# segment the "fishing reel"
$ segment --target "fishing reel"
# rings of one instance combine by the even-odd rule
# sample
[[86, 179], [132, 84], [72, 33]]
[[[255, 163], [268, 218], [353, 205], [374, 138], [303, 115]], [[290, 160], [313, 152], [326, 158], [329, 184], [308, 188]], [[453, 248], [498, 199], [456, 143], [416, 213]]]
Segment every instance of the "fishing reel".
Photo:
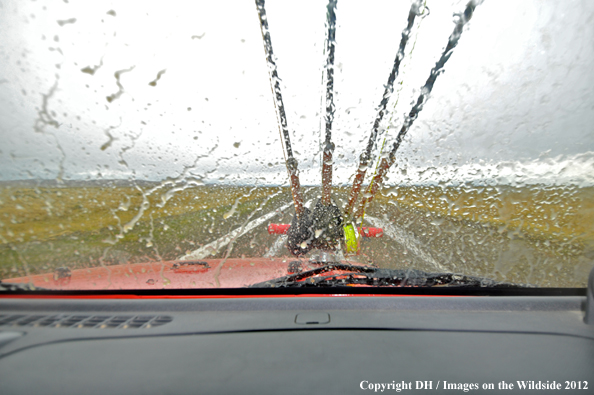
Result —
[[306, 254], [312, 249], [317, 249], [325, 251], [334, 251], [340, 249], [341, 241], [344, 237], [343, 224], [343, 220], [340, 209], [333, 203], [330, 205], [324, 205], [320, 198], [312, 211], [304, 207], [303, 212], [299, 219], [295, 214], [291, 226], [287, 229], [287, 247], [293, 256], [301, 256]]
[[369, 237], [383, 237], [383, 229], [370, 227], [357, 227], [351, 222], [346, 223], [340, 210], [334, 202], [329, 206], [322, 204], [320, 199], [312, 211], [305, 207], [299, 219], [295, 214], [291, 224], [269, 224], [268, 229], [269, 234], [287, 234], [286, 246], [291, 254], [298, 257], [306, 254], [313, 249], [325, 251], [338, 251], [342, 249], [346, 255], [359, 255], [361, 248], [361, 239]]
[[296, 159], [294, 158], [277, 69], [273, 54], [267, 16], [264, 7], [265, 0], [256, 0], [273, 97], [281, 138], [284, 142], [284, 152], [296, 211], [291, 225], [269, 225], [269, 233], [274, 233], [281, 228], [288, 235], [287, 246], [292, 255], [301, 256], [313, 249], [337, 251], [344, 241], [345, 253], [351, 254], [360, 254], [360, 237], [381, 237], [383, 231], [373, 228], [358, 228], [354, 223], [354, 218], [362, 218], [366, 204], [370, 203], [388, 171], [395, 161], [395, 155], [405, 136], [423, 108], [437, 79], [458, 43], [464, 27], [472, 17], [475, 8], [480, 2], [476, 0], [470, 0], [461, 16], [458, 20], [445, 48], [422, 89], [417, 100], [406, 117], [388, 155], [383, 156], [379, 163], [368, 194], [362, 201], [356, 214], [354, 210], [368, 166], [369, 159], [379, 133], [378, 129], [385, 113], [406, 47], [416, 17], [423, 15], [420, 0], [413, 2], [410, 9], [406, 27], [402, 33], [400, 43], [365, 151], [361, 156], [344, 216], [331, 198], [332, 182], [332, 157], [335, 145], [331, 142], [332, 123], [334, 116], [334, 62], [336, 26], [336, 0], [329, 0], [327, 8], [327, 29], [325, 53], [327, 54], [324, 80], [326, 87], [325, 143], [323, 153], [322, 182], [322, 198], [317, 203], [312, 212], [303, 206]]

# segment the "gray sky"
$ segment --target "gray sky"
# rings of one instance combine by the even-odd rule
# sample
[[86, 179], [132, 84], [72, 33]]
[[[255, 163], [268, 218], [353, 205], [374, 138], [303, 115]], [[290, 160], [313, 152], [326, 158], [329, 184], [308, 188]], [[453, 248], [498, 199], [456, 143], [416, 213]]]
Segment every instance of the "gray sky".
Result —
[[[43, 178], [85, 179], [122, 178], [161, 180], [170, 177], [217, 182], [275, 184], [287, 182], [255, 5], [250, 1], [212, 2], [57, 1], [43, 2], [0, 2], [0, 180]], [[424, 108], [398, 152], [397, 167], [390, 172], [390, 182], [418, 182], [482, 180], [510, 183], [536, 182], [594, 184], [594, 1], [486, 0], [477, 9]], [[335, 154], [335, 183], [346, 183], [357, 166], [356, 160], [369, 134], [408, 14], [410, 2], [339, 0], [337, 12]], [[267, 1], [267, 12], [293, 141], [304, 184], [320, 184], [319, 149], [325, 9], [326, 1]], [[454, 27], [453, 14], [464, 9], [464, 1], [426, 0], [431, 14], [417, 19], [383, 127], [388, 128], [387, 143], [391, 141], [441, 53]]]

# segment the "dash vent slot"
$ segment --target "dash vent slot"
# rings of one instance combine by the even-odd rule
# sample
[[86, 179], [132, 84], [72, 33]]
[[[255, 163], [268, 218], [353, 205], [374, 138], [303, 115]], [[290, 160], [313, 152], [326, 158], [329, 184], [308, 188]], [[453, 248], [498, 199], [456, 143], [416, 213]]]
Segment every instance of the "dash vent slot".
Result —
[[0, 315], [0, 326], [16, 326], [64, 328], [82, 328], [105, 329], [145, 329], [165, 325], [173, 320], [171, 316], [119, 315], [114, 316], [108, 315], [68, 315], [64, 314], [50, 315]]

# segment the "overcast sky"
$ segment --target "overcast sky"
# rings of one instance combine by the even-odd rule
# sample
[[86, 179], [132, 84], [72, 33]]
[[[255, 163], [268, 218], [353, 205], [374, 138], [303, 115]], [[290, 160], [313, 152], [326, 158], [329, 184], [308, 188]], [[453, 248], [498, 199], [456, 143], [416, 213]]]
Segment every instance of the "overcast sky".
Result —
[[[281, 184], [287, 180], [256, 8], [252, 1], [201, 2], [163, 1], [53, 1], [41, 2], [1, 1], [0, 13], [0, 180], [31, 179], [123, 179], [158, 180], [174, 177], [215, 182]], [[594, 2], [562, 0], [485, 0], [475, 11], [443, 73], [438, 78], [432, 94], [401, 147], [389, 178], [394, 183], [490, 179], [499, 182], [537, 182], [594, 184]], [[368, 136], [391, 69], [411, 3], [407, 1], [339, 1], [337, 10], [335, 150], [335, 183], [347, 183]], [[292, 140], [304, 184], [319, 184], [320, 112], [326, 1], [268, 1], [266, 5]], [[384, 123], [389, 144], [442, 52], [454, 27], [453, 14], [464, 9], [465, 1], [427, 0], [429, 15], [416, 21]]]

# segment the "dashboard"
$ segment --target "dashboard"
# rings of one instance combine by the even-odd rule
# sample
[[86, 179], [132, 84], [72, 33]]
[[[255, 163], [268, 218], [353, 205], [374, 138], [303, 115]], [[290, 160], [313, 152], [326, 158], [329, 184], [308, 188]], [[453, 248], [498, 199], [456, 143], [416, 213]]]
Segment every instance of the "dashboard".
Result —
[[2, 394], [61, 393], [71, 394], [92, 393], [172, 394], [197, 393], [342, 393], [381, 392], [448, 393], [502, 390], [543, 393], [543, 389], [594, 394], [594, 325], [585, 324], [586, 296], [455, 296], [314, 294], [290, 295], [169, 295], [123, 295], [12, 295], [0, 298], [0, 381]]

